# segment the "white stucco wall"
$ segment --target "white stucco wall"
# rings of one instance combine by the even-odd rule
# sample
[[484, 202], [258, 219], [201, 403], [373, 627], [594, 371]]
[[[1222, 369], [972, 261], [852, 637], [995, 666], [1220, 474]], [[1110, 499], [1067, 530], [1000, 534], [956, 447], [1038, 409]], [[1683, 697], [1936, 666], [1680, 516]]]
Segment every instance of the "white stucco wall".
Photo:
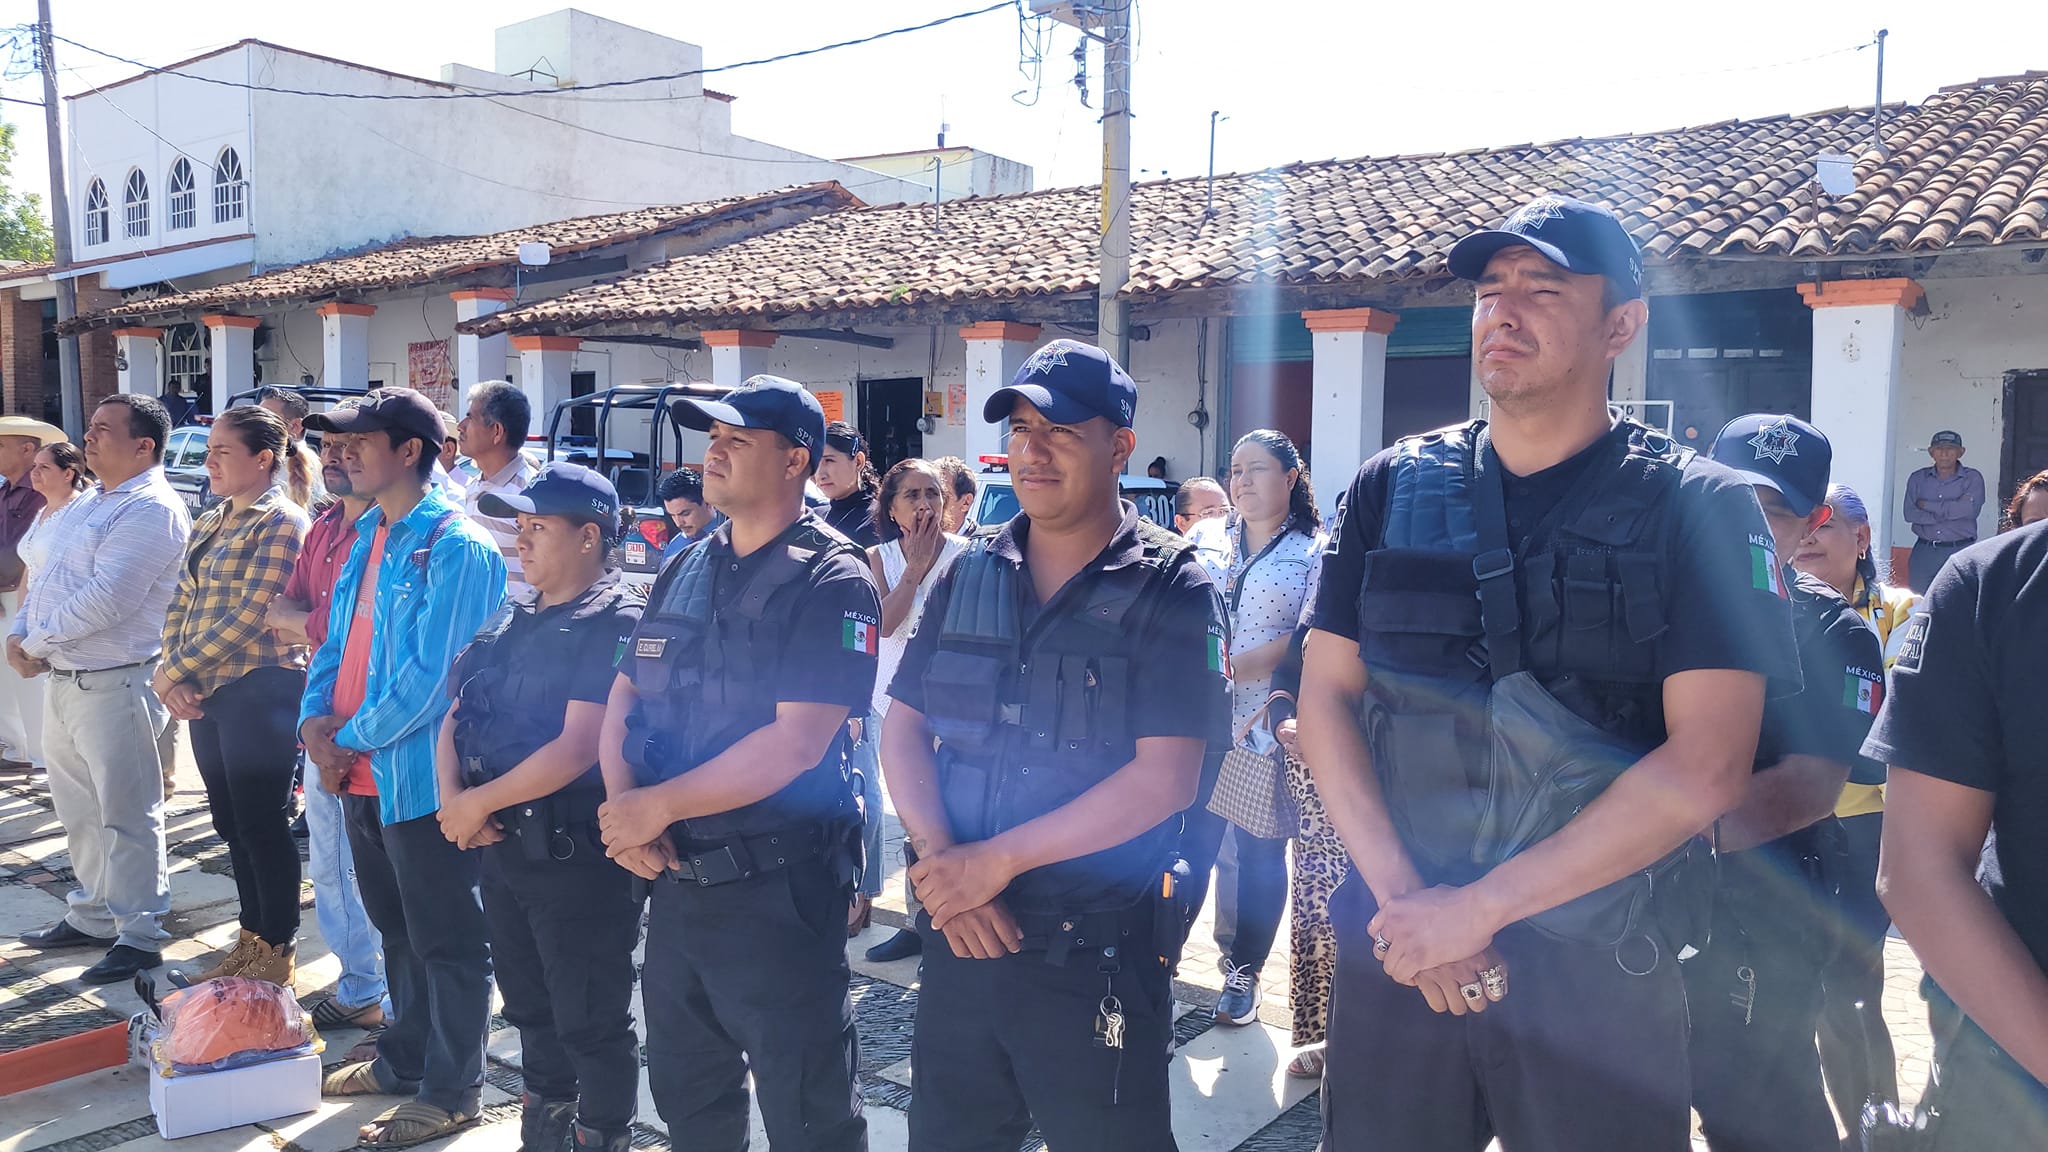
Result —
[[[1981, 279], [1925, 279], [1929, 316], [1908, 319], [1903, 338], [1903, 387], [1894, 450], [1897, 491], [1903, 496], [1906, 475], [1929, 462], [1924, 450], [1932, 433], [1948, 428], [1960, 432], [1968, 449], [1965, 463], [1979, 469], [1986, 478], [1987, 502], [1979, 521], [1980, 538], [1997, 530], [1997, 495], [2004, 481], [1999, 469], [2004, 433], [2003, 390], [2006, 371], [2048, 369], [2048, 275], [2024, 275]], [[1913, 538], [1899, 508], [1890, 509], [1895, 544], [1910, 545]]]
[[[861, 198], [881, 203], [930, 199], [929, 186], [733, 135], [731, 103], [705, 96], [696, 78], [627, 89], [630, 94], [678, 98], [637, 102], [579, 100], [572, 96], [496, 100], [390, 101], [305, 97], [204, 83], [182, 75], [151, 74], [65, 102], [70, 117], [73, 223], [79, 260], [96, 260], [249, 232], [257, 237], [252, 251], [223, 252], [216, 264], [196, 266], [192, 254], [165, 264], [161, 280], [252, 261], [259, 271], [407, 236], [473, 234], [648, 205], [697, 201], [835, 179]], [[589, 82], [701, 67], [701, 48], [578, 12], [566, 11], [500, 30], [498, 67], [525, 69], [545, 58], [569, 81]], [[271, 88], [409, 95], [447, 93], [449, 87], [251, 43], [181, 67], [182, 72]], [[211, 209], [212, 164], [229, 144], [237, 149], [250, 184], [245, 218], [215, 226]], [[191, 158], [198, 181], [198, 227], [168, 230], [167, 186], [170, 167], [180, 153]], [[147, 237], [125, 236], [121, 193], [131, 167], [149, 177], [152, 221]], [[545, 92], [555, 84], [450, 64], [444, 78], [469, 87]], [[107, 186], [111, 236], [101, 244], [84, 246], [86, 193], [95, 176]]]
[[[246, 174], [253, 175], [249, 142], [252, 102], [248, 90], [192, 80], [154, 76], [65, 100], [70, 145], [68, 187], [73, 203], [71, 218], [75, 259], [84, 262], [250, 232], [250, 218], [213, 223], [213, 166], [224, 147], [236, 148]], [[168, 197], [171, 167], [180, 154], [191, 159], [196, 182], [196, 227], [170, 230]], [[147, 236], [129, 237], [124, 226], [124, 189], [130, 170], [139, 168], [149, 179], [151, 223]], [[104, 181], [109, 203], [109, 237], [104, 243], [87, 245], [85, 209], [90, 184], [96, 179]], [[244, 52], [231, 52], [184, 66], [185, 73], [247, 83], [249, 62]]]

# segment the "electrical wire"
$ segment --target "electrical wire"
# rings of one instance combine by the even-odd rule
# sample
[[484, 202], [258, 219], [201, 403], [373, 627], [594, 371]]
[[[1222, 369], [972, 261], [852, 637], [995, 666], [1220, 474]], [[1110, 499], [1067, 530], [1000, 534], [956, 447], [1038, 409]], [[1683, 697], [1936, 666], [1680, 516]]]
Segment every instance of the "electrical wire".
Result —
[[158, 72], [217, 86], [281, 94], [323, 98], [381, 101], [437, 101], [537, 96], [558, 97], [564, 94], [605, 90], [693, 78], [791, 60], [925, 30], [1007, 9], [1021, 12], [1020, 0], [1002, 0], [987, 6], [852, 39], [740, 62], [659, 75], [523, 91], [476, 90], [435, 93], [380, 93], [327, 91], [274, 87], [152, 67], [145, 63], [51, 33], [52, 39], [93, 54], [151, 72]]

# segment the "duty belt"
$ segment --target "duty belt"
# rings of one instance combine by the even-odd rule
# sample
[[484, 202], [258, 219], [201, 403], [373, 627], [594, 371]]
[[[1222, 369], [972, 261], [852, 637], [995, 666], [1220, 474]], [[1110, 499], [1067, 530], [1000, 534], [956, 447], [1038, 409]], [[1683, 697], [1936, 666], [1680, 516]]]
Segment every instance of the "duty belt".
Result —
[[1071, 915], [1043, 914], [1020, 914], [1015, 917], [1022, 937], [1020, 952], [1044, 950], [1047, 964], [1062, 966], [1074, 958], [1106, 953], [1113, 960], [1119, 948], [1126, 950], [1143, 946], [1152, 934], [1152, 911], [1148, 902], [1141, 902], [1127, 909]]
[[822, 856], [827, 845], [826, 831], [819, 827], [797, 827], [777, 832], [684, 848], [678, 845], [678, 862], [664, 875], [675, 882], [710, 887], [740, 881]]

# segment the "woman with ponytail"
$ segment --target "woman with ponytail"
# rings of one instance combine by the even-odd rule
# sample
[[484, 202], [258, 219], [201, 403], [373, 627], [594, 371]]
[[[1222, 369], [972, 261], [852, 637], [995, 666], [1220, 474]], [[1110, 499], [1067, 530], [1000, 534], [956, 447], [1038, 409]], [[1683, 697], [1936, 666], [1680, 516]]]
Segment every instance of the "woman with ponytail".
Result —
[[268, 386], [259, 392], [258, 405], [280, 417], [286, 425], [288, 438], [284, 474], [286, 495], [303, 508], [312, 511], [327, 498], [322, 481], [322, 465], [319, 457], [304, 441], [303, 421], [310, 412], [310, 404], [301, 393], [287, 388]]
[[[1233, 449], [1228, 480], [1233, 510], [1225, 527], [1229, 565], [1223, 590], [1231, 633], [1232, 733], [1243, 733], [1271, 699], [1274, 675], [1285, 659], [1325, 541], [1312, 487], [1296, 445], [1282, 432], [1262, 428], [1244, 435]], [[1230, 940], [1219, 940], [1225, 986], [1215, 1009], [1218, 1022], [1243, 1026], [1257, 1019], [1261, 969], [1271, 952], [1288, 897], [1287, 838], [1267, 839], [1234, 830], [1239, 865], [1236, 928]]]
[[308, 656], [306, 647], [285, 641], [265, 623], [271, 600], [283, 592], [298, 559], [310, 518], [287, 494], [283, 482], [290, 442], [286, 421], [262, 406], [232, 406], [215, 419], [208, 440], [206, 464], [210, 485], [220, 501], [195, 521], [165, 624], [163, 653], [151, 686], [175, 719], [186, 720], [217, 833], [226, 841], [240, 901], [240, 936], [232, 951], [211, 969], [184, 982], [234, 975], [264, 979], [289, 988], [295, 969], [295, 939], [300, 919], [300, 867], [297, 846], [290, 829], [299, 704]]

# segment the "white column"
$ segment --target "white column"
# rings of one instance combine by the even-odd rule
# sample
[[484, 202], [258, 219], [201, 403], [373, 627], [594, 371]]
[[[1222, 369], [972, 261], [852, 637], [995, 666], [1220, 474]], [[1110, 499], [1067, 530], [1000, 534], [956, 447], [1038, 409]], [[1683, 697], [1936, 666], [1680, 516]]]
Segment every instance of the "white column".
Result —
[[203, 320], [209, 332], [210, 352], [211, 410], [216, 415], [224, 411], [233, 395], [252, 390], [255, 386], [253, 336], [260, 323], [257, 318], [225, 315], [208, 315]]
[[1647, 379], [1649, 340], [1647, 327], [1626, 347], [1613, 363], [1609, 397], [1612, 402], [1625, 408], [1631, 416], [1646, 423], [1651, 423], [1639, 403], [1647, 399]]
[[[773, 331], [725, 329], [703, 331], [702, 340], [712, 354], [712, 383], [722, 388], [738, 388], [749, 378], [767, 371], [769, 355], [778, 337]], [[706, 434], [685, 428], [679, 430], [679, 457], [684, 463], [701, 464], [707, 444]]]
[[[460, 393], [455, 398], [457, 416], [465, 414], [468, 406], [468, 392], [480, 382], [501, 380], [505, 377], [508, 352], [508, 339], [504, 333], [482, 336], [457, 331], [455, 374]], [[459, 325], [505, 310], [513, 298], [512, 290], [501, 288], [462, 289], [451, 294]]]
[[1383, 448], [1387, 340], [1399, 317], [1390, 310], [1368, 308], [1305, 311], [1301, 314], [1311, 334], [1313, 357], [1311, 471], [1319, 479], [1326, 516], [1334, 513], [1336, 501], [1348, 488], [1363, 462]]
[[1812, 422], [1828, 436], [1833, 450], [1831, 481], [1854, 487], [1871, 513], [1873, 556], [1894, 561], [1893, 573], [1903, 572], [1905, 547], [1894, 552], [1892, 541], [1905, 539], [1899, 506], [1900, 489], [1893, 460], [1899, 400], [1903, 390], [1902, 341], [1907, 312], [1922, 300], [1923, 288], [1910, 278], [1802, 283], [1798, 289], [1813, 311]]
[[513, 337], [510, 344], [518, 354], [520, 365], [519, 382], [531, 405], [533, 429], [544, 431], [548, 428], [555, 406], [570, 397], [570, 376], [574, 358], [581, 341], [574, 337], [523, 335]]
[[129, 327], [114, 330], [117, 343], [117, 389], [120, 393], [158, 396], [161, 392], [163, 345], [164, 330], [151, 327]]
[[1007, 321], [986, 321], [962, 327], [961, 335], [966, 344], [965, 371], [966, 386], [965, 439], [964, 458], [971, 470], [980, 471], [980, 457], [1004, 453], [1004, 425], [985, 422], [982, 408], [994, 392], [1009, 385], [1014, 376], [1037, 347], [1042, 327]]
[[330, 387], [367, 388], [369, 361], [368, 322], [376, 310], [375, 306], [349, 303], [330, 302], [317, 309], [323, 327], [323, 385]]

